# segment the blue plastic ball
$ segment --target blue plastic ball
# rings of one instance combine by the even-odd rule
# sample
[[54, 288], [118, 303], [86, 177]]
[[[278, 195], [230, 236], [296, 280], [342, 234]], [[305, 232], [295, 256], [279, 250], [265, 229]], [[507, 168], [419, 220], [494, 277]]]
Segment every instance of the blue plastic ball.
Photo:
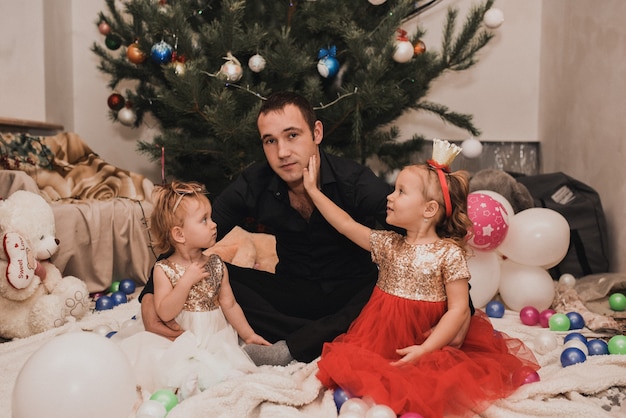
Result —
[[343, 403], [347, 401], [350, 397], [343, 389], [339, 388], [338, 388], [334, 390], [333, 396], [338, 412], [343, 404]]
[[581, 329], [585, 326], [585, 322], [584, 319], [581, 314], [580, 314], [576, 312], [569, 312], [565, 315], [569, 318], [570, 322], [570, 329]]
[[574, 347], [568, 347], [561, 353], [560, 360], [563, 367], [567, 367], [575, 364], [584, 362], [586, 360], [586, 356], [583, 351], [578, 348]]
[[115, 305], [115, 304], [113, 300], [110, 296], [104, 295], [102, 296], [96, 300], [95, 309], [99, 311], [112, 309]]
[[119, 286], [119, 290], [128, 295], [129, 295], [135, 292], [136, 288], [136, 286], [135, 282], [131, 279], [123, 279], [122, 281], [121, 279]]
[[169, 44], [163, 41], [161, 41], [152, 46], [151, 51], [151, 57], [154, 62], [158, 64], [166, 64], [170, 62], [172, 57], [173, 49]]
[[593, 355], [609, 355], [608, 345], [606, 342], [600, 339], [592, 339], [587, 342], [588, 351], [590, 356]]
[[125, 303], [128, 301], [127, 296], [124, 292], [120, 291], [119, 291], [112, 293], [111, 296], [110, 296], [115, 306]]
[[495, 300], [488, 303], [485, 308], [485, 311], [488, 316], [494, 318], [500, 318], [504, 317], [505, 309], [504, 305], [500, 302]]
[[106, 338], [110, 338], [116, 334], [118, 332], [116, 331], [111, 331], [106, 334]]
[[575, 332], [574, 332], [567, 334], [564, 338], [564, 343], [566, 343], [571, 340], [575, 339], [579, 340], [584, 343], [587, 344], [587, 338], [583, 335], [581, 333]]

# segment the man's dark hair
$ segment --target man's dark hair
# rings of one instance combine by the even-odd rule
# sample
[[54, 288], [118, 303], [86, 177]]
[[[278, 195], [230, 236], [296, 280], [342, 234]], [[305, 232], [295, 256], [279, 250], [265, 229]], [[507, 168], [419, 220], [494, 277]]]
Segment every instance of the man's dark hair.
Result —
[[275, 111], [280, 111], [289, 105], [294, 105], [299, 109], [312, 132], [313, 132], [317, 118], [314, 109], [308, 100], [304, 97], [297, 93], [289, 91], [274, 92], [264, 101], [259, 111], [259, 115], [263, 115]]

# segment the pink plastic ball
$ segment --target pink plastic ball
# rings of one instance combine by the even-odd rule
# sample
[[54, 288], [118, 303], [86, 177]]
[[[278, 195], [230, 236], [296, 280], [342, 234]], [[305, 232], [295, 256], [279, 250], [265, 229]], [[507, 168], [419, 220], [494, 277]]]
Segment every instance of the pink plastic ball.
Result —
[[473, 235], [469, 242], [472, 247], [482, 250], [492, 250], [498, 247], [503, 241], [506, 236], [508, 229], [508, 215], [502, 204], [490, 196], [486, 194], [474, 192], [469, 194], [467, 199], [468, 207], [468, 215], [473, 223]]
[[526, 306], [520, 310], [519, 314], [521, 322], [526, 325], [533, 326], [539, 323], [540, 319], [540, 313], [535, 307], [531, 306]]
[[539, 321], [540, 325], [544, 328], [549, 328], [549, 320], [550, 318], [556, 311], [552, 309], [546, 309], [541, 312], [539, 317]]
[[415, 412], [408, 412], [401, 415], [400, 418], [422, 418], [424, 417], [420, 414]]

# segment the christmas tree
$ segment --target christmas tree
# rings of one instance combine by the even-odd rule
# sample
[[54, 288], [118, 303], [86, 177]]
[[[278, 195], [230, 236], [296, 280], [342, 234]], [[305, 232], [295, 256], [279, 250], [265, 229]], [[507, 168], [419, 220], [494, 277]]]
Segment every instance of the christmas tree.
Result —
[[[363, 162], [374, 156], [389, 170], [405, 165], [414, 151], [419, 150], [424, 139], [418, 134], [407, 140], [397, 141], [398, 129], [392, 123], [404, 112], [411, 109], [433, 113], [476, 136], [480, 132], [472, 124], [471, 115], [455, 113], [443, 105], [425, 100], [431, 83], [446, 71], [462, 71], [476, 64], [478, 51], [494, 36], [483, 24], [483, 17], [492, 6], [493, 0], [474, 5], [460, 26], [458, 9], [448, 9], [440, 50], [426, 49], [421, 39], [425, 32], [419, 25], [413, 33], [408, 34], [400, 28], [430, 3], [402, 0], [128, 0], [118, 10], [115, 0], [105, 0], [108, 11], [99, 13], [97, 21], [104, 43], [94, 43], [92, 51], [100, 57], [99, 70], [110, 76], [109, 86], [113, 91], [108, 101], [112, 118], [126, 125], [138, 126], [149, 111], [160, 124], [160, 133], [150, 142], [139, 142], [139, 151], [164, 162], [168, 174], [178, 179], [202, 181], [211, 192], [218, 192], [244, 168], [263, 157], [256, 127], [256, 116], [262, 100], [274, 91], [285, 90], [297, 91], [311, 100], [325, 128], [324, 149]], [[116, 90], [123, 80], [135, 82], [122, 93]]]

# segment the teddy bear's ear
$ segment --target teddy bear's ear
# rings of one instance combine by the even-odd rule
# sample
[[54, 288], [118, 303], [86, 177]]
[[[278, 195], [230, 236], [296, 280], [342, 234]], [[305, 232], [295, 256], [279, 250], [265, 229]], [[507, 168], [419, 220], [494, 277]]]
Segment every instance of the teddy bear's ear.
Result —
[[4, 235], [3, 244], [4, 251], [8, 260], [8, 265], [6, 271], [6, 278], [10, 285], [17, 289], [23, 289], [28, 287], [35, 278], [35, 274], [36, 262], [27, 241], [19, 234], [14, 232], [9, 232]]

